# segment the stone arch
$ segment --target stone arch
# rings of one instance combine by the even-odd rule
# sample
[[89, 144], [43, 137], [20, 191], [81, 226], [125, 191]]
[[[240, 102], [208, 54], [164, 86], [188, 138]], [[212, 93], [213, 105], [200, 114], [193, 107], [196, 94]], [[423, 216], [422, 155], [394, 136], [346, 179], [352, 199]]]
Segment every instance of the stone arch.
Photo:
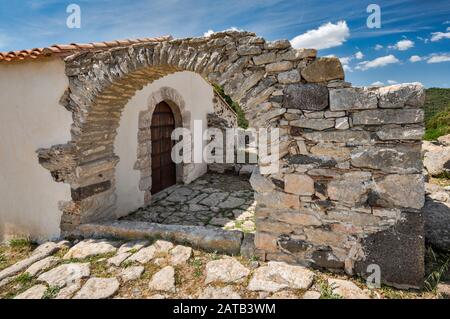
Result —
[[[229, 31], [214, 34], [210, 37], [169, 40], [157, 43], [149, 42], [98, 52], [84, 52], [70, 56], [65, 59], [67, 75], [69, 79], [69, 87], [61, 100], [61, 104], [73, 113], [73, 122], [71, 133], [71, 141], [64, 145], [57, 145], [50, 148], [38, 150], [39, 162], [51, 172], [56, 181], [70, 184], [72, 189], [72, 202], [60, 204], [63, 211], [62, 230], [70, 230], [82, 223], [104, 219], [110, 217], [115, 205], [116, 198], [114, 194], [114, 169], [119, 159], [114, 155], [114, 142], [122, 110], [135, 93], [151, 82], [170, 74], [181, 71], [193, 71], [209, 81], [222, 85], [227, 93], [244, 108], [247, 114], [259, 114], [257, 118], [250, 118], [252, 126], [267, 125], [277, 125], [276, 121], [284, 112], [281, 104], [275, 96], [272, 104], [258, 111], [258, 105], [264, 102], [271, 103], [272, 93], [283, 89], [286, 84], [300, 82], [300, 71], [296, 68], [316, 55], [314, 50], [294, 50], [287, 40], [272, 42], [267, 42], [253, 33]], [[268, 62], [285, 61], [269, 70], [265, 67]]]
[[[175, 127], [181, 127], [190, 129], [190, 121], [191, 115], [190, 111], [186, 110], [186, 104], [181, 94], [176, 89], [169, 87], [163, 87], [154, 92], [148, 97], [147, 110], [139, 112], [139, 124], [137, 159], [134, 169], [139, 170], [141, 174], [141, 178], [139, 184], [139, 189], [144, 192], [144, 203], [146, 204], [150, 203], [152, 182], [151, 171], [151, 163], [149, 163], [149, 159], [151, 159], [151, 138], [149, 129], [152, 121], [154, 111], [157, 105], [162, 102], [166, 102], [173, 112], [175, 119]], [[176, 166], [177, 174], [177, 182], [186, 182], [184, 174], [186, 170], [184, 166], [190, 164], [179, 164]]]

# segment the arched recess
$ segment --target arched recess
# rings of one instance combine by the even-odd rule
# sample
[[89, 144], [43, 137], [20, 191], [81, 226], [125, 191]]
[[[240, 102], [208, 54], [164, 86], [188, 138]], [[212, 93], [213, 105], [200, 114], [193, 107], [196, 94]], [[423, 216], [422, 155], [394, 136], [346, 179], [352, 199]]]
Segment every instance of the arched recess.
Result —
[[[151, 198], [152, 182], [152, 169], [149, 160], [152, 156], [151, 135], [151, 125], [155, 108], [162, 102], [167, 103], [171, 109], [174, 116], [176, 128], [181, 128], [191, 129], [191, 112], [186, 109], [186, 104], [181, 94], [176, 89], [169, 87], [163, 87], [149, 95], [147, 109], [139, 113], [137, 160], [133, 169], [140, 171], [141, 176], [139, 184], [139, 189], [144, 192], [144, 204], [148, 204]], [[187, 177], [184, 173], [188, 171], [187, 164], [178, 164], [176, 167], [176, 178], [177, 182], [188, 182]]]
[[272, 93], [283, 88], [284, 84], [277, 80], [277, 72], [268, 74], [263, 64], [259, 65], [258, 58], [265, 60], [281, 55], [286, 59], [291, 59], [294, 70], [301, 58], [286, 40], [269, 43], [252, 33], [229, 31], [215, 34], [207, 38], [195, 38], [171, 40], [167, 42], [138, 44], [99, 52], [88, 52], [77, 54], [66, 58], [66, 74], [69, 79], [69, 87], [61, 100], [62, 105], [72, 112], [74, 121], [71, 131], [72, 139], [67, 144], [54, 146], [49, 149], [38, 150], [40, 163], [51, 172], [56, 181], [70, 183], [72, 190], [72, 201], [60, 205], [63, 212], [61, 227], [63, 231], [69, 231], [81, 223], [111, 218], [116, 201], [115, 191], [114, 170], [119, 159], [114, 153], [114, 143], [122, 110], [129, 100], [146, 85], [162, 77], [180, 71], [191, 71], [199, 74], [209, 81], [222, 85], [226, 93], [239, 103], [247, 114], [262, 114], [250, 125], [276, 125], [276, 118], [284, 113], [280, 104], [261, 110], [256, 109], [259, 105], [270, 100]]

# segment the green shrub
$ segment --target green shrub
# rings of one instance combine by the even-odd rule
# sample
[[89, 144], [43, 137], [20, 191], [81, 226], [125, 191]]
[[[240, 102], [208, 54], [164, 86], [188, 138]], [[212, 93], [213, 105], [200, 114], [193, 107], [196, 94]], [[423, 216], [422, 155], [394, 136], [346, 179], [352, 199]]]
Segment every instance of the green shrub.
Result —
[[435, 140], [439, 137], [445, 135], [450, 134], [450, 89], [435, 88], [431, 88], [426, 90], [426, 101], [424, 106], [425, 116], [425, 122], [426, 130], [424, 138], [426, 140]]
[[238, 126], [245, 129], [248, 128], [249, 122], [248, 124], [248, 120], [245, 118], [245, 114], [244, 112], [238, 103], [233, 101], [229, 95], [225, 94], [224, 90], [220, 85], [214, 84], [213, 86], [215, 90], [225, 101], [234, 111], [237, 115], [238, 119]]

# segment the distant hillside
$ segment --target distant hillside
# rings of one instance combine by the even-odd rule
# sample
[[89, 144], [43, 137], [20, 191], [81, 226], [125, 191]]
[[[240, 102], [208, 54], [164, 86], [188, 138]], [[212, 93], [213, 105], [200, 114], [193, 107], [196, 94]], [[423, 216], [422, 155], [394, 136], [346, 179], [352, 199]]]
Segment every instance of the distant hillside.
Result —
[[427, 140], [433, 140], [443, 135], [450, 134], [450, 89], [436, 88], [426, 89], [426, 100], [424, 108], [425, 109], [426, 131], [424, 139]]

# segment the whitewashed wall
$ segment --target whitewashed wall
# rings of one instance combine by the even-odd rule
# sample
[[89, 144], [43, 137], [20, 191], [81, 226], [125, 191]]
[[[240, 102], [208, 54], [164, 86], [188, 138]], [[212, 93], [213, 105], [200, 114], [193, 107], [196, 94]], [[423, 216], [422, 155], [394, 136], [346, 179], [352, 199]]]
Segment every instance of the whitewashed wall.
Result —
[[52, 178], [49, 171], [40, 165], [35, 151], [39, 148], [46, 148], [56, 144], [65, 143], [70, 140], [70, 126], [72, 122], [71, 113], [59, 105], [59, 101], [68, 85], [68, 80], [64, 73], [64, 63], [59, 59], [21, 63], [0, 63], [0, 240], [7, 239], [13, 235], [29, 236], [33, 239], [40, 240], [59, 237], [61, 212], [58, 208], [58, 201], [70, 200], [70, 185], [62, 183], [56, 183]]
[[[121, 159], [116, 168], [116, 180], [117, 208], [116, 215], [119, 217], [124, 216], [136, 209], [144, 205], [144, 192], [139, 190], [140, 172], [133, 169], [135, 163], [137, 158], [137, 151], [138, 143], [137, 139], [139, 112], [146, 110], [148, 107], [148, 100], [151, 95], [163, 87], [169, 87], [175, 89], [182, 97], [185, 103], [185, 110], [191, 113], [191, 128], [193, 128], [195, 120], [203, 120], [203, 130], [207, 129], [207, 113], [214, 113], [213, 98], [213, 89], [201, 76], [195, 73], [186, 71], [169, 75], [146, 86], [133, 97], [126, 106], [122, 115], [115, 143], [115, 154]], [[189, 182], [201, 176], [207, 172], [207, 164], [197, 164], [187, 177]]]

